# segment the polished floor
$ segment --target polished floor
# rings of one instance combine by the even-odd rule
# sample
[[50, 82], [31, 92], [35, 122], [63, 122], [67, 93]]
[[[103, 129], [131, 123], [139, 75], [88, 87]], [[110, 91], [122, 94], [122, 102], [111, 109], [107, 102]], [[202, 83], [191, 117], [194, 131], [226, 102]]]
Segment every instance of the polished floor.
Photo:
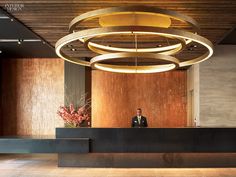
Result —
[[150, 169], [144, 168], [146, 169], [134, 168], [131, 169], [123, 168], [116, 169], [112, 168], [57, 168], [57, 155], [48, 155], [42, 154], [44, 155], [0, 155], [0, 177], [61, 177], [68, 176], [91, 177], [145, 177], [236, 177], [236, 168], [200, 168], [188, 169], [190, 168], [174, 169], [160, 168]]

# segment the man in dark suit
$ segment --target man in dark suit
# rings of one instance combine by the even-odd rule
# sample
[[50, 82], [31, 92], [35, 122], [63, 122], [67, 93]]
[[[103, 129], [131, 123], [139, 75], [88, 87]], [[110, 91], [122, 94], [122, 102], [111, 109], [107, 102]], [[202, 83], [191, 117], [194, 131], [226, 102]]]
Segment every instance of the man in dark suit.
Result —
[[132, 122], [131, 127], [140, 127], [138, 128], [143, 127], [148, 127], [147, 121], [146, 117], [142, 116], [142, 112], [141, 108], [138, 108], [137, 111], [137, 116], [136, 116], [132, 118]]

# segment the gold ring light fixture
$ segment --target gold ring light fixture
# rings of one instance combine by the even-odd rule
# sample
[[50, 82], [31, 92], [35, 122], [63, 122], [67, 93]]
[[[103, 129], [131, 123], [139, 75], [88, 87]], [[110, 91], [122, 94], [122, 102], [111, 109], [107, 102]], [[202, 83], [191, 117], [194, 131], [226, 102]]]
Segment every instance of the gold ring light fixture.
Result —
[[[208, 59], [213, 53], [213, 44], [207, 39], [199, 35], [199, 26], [195, 20], [188, 16], [175, 12], [154, 7], [142, 6], [129, 6], [125, 7], [115, 7], [96, 10], [88, 12], [74, 18], [69, 25], [69, 34], [63, 37], [56, 42], [55, 48], [57, 55], [67, 61], [77, 64], [105, 71], [123, 73], [151, 73], [169, 71], [181, 67], [192, 65]], [[85, 48], [99, 54], [88, 61], [69, 55], [62, 51], [63, 48], [73, 42], [77, 42], [77, 41], [83, 44]], [[162, 46], [146, 48], [139, 48], [138, 45], [137, 36], [155, 36], [177, 41], [175, 44], [169, 44], [166, 46]], [[134, 47], [125, 47], [106, 45], [99, 43], [99, 39], [104, 40], [104, 36], [106, 38], [117, 36], [118, 35], [133, 36]], [[177, 54], [183, 53], [186, 47], [192, 43], [196, 43], [206, 49], [205, 53], [199, 56], [182, 61], [174, 56]], [[88, 22], [96, 19], [99, 25], [97, 27], [89, 29], [77, 30], [80, 26], [82, 22]], [[191, 29], [191, 31], [183, 30], [171, 27], [172, 19], [180, 23], [186, 23]], [[121, 59], [126, 60], [134, 57], [135, 61], [134, 65], [122, 64], [116, 64]], [[146, 65], [145, 60], [159, 62]], [[137, 63], [141, 58], [145, 65]], [[113, 61], [112, 64], [108, 62]]]

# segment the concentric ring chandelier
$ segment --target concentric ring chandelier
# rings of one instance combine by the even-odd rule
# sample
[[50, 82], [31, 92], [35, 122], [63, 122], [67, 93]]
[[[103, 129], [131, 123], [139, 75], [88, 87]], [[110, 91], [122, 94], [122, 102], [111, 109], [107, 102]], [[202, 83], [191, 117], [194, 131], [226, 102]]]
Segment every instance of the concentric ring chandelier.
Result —
[[[213, 44], [207, 39], [199, 35], [199, 27], [196, 21], [190, 17], [179, 13], [154, 7], [142, 6], [129, 6], [125, 7], [115, 7], [96, 10], [88, 12], [74, 18], [69, 25], [69, 34], [63, 37], [56, 42], [55, 48], [57, 55], [67, 61], [77, 64], [90, 67], [101, 70], [106, 71], [122, 73], [151, 73], [169, 71], [181, 67], [192, 65], [208, 59], [213, 53]], [[89, 61], [84, 60], [76, 57], [71, 56], [62, 51], [63, 48], [71, 43], [78, 41], [83, 44], [85, 48], [99, 54]], [[168, 39], [173, 39], [178, 42], [170, 45], [146, 48], [138, 48], [137, 36], [141, 36], [156, 36]], [[106, 45], [93, 41], [105, 37], [117, 36], [116, 35], [129, 35], [134, 37], [135, 47], [125, 47]], [[182, 61], [174, 56], [177, 54], [183, 52], [186, 46], [190, 45], [192, 43], [196, 43], [206, 49], [205, 53], [199, 56]], [[79, 25], [83, 22], [88, 22], [92, 20], [98, 20], [100, 26], [98, 27], [90, 29], [76, 30]], [[172, 19], [182, 23], [187, 23], [191, 27], [191, 31], [182, 30], [171, 27]], [[116, 64], [115, 61], [121, 59], [125, 60], [129, 58], [135, 58], [135, 65], [131, 66], [126, 64]], [[149, 60], [158, 61], [158, 64], [144, 65], [139, 65], [138, 59], [142, 59], [142, 61]], [[114, 61], [111, 63], [104, 63], [104, 62]]]

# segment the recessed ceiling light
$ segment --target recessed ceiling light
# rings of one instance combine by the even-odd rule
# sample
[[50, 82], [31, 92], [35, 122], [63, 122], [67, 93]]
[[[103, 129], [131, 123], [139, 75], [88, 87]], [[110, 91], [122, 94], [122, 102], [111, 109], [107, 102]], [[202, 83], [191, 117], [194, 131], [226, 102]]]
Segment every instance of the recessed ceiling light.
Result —
[[22, 44], [23, 40], [24, 39], [18, 39], [18, 42], [17, 42], [19, 45]]
[[196, 45], [191, 45], [190, 48], [196, 48], [198, 46]]
[[187, 49], [190, 51], [193, 51], [193, 48], [191, 47]]
[[0, 51], [0, 55], [2, 53], [1, 49]]

